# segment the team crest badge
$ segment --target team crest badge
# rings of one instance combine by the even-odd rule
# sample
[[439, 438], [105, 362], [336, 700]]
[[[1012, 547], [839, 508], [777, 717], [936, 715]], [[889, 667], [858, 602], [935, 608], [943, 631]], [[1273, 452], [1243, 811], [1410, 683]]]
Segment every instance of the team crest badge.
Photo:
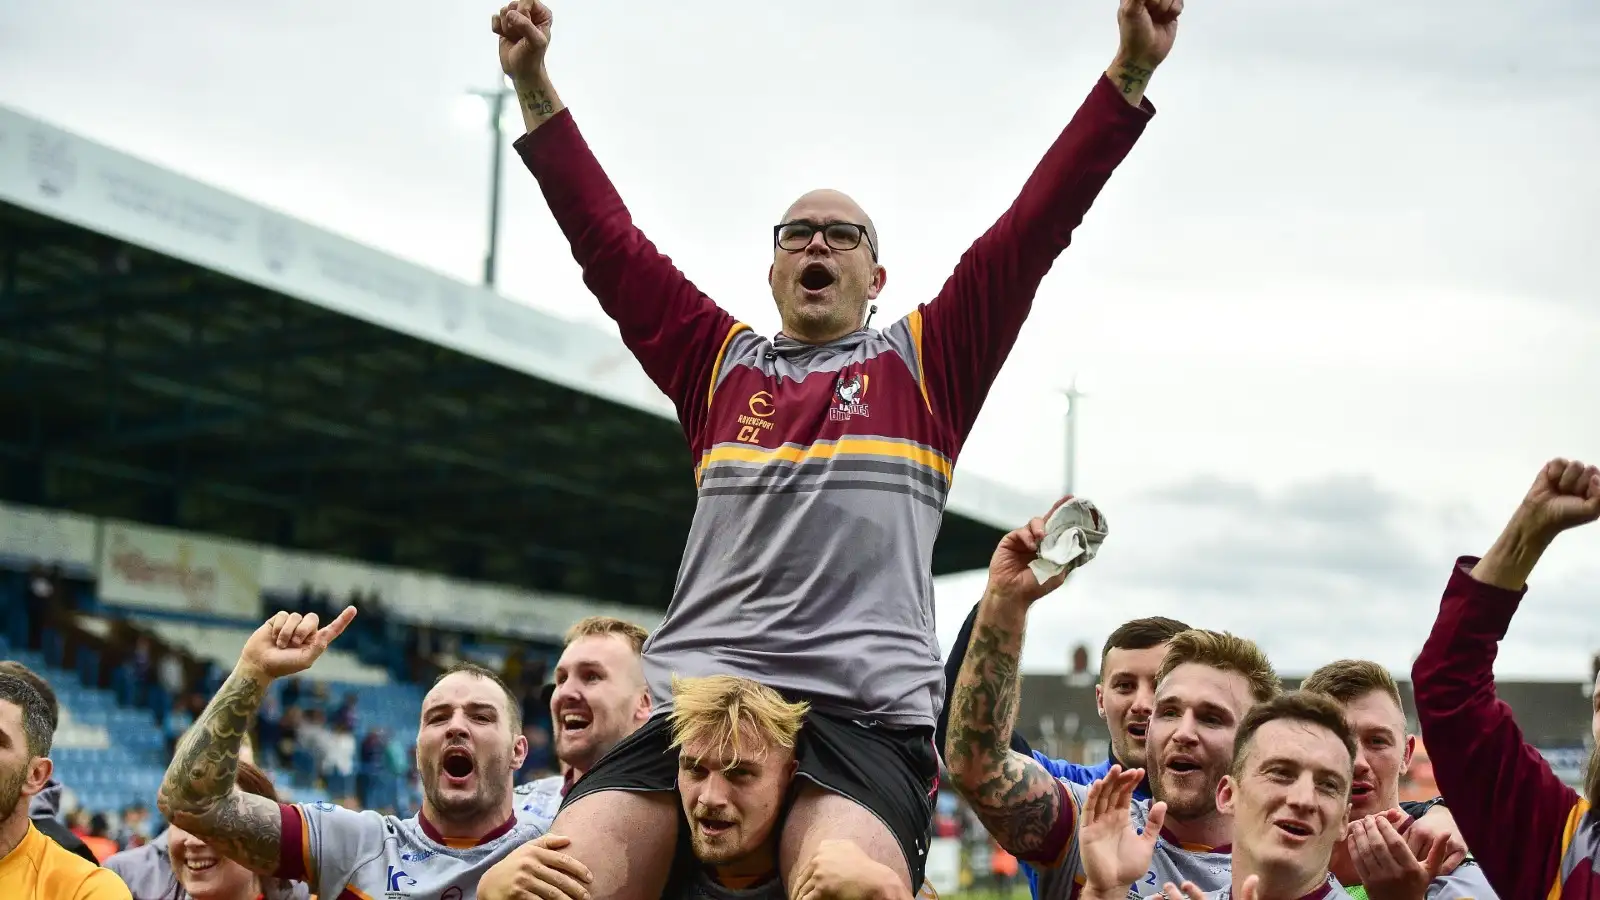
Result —
[[841, 373], [836, 381], [834, 392], [837, 403], [830, 410], [830, 420], [835, 421], [844, 421], [856, 416], [867, 417], [871, 414], [865, 399], [869, 383], [869, 376], [855, 371], [855, 373]]

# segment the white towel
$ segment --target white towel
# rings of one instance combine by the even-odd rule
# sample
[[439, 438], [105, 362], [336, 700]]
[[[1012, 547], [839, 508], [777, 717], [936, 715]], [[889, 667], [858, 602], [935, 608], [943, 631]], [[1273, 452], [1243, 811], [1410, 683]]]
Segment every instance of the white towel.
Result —
[[1055, 509], [1046, 521], [1044, 538], [1041, 542], [1037, 558], [1028, 565], [1040, 584], [1064, 572], [1069, 572], [1085, 564], [1095, 557], [1109, 530], [1108, 522], [1091, 501], [1080, 497], [1073, 497]]

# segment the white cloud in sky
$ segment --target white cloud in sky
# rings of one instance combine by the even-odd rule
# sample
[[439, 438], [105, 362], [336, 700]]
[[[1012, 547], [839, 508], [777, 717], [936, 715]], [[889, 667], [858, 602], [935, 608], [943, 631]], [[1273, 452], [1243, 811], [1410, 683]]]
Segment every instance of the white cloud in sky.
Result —
[[[1080, 425], [1079, 486], [1111, 515], [1115, 534], [1091, 570], [1036, 614], [1026, 665], [1060, 669], [1075, 642], [1098, 643], [1123, 617], [1159, 612], [1260, 637], [1288, 673], [1355, 652], [1404, 668], [1421, 642], [1455, 554], [1482, 552], [1542, 461], [1555, 454], [1600, 457], [1600, 319], [1592, 260], [1599, 242], [1600, 10], [1581, 0], [1454, 3], [1447, 12], [1375, 2], [1190, 0], [1176, 51], [1149, 91], [1160, 112], [1051, 275], [963, 459], [963, 469], [1041, 493], [1060, 486], [1063, 445], [1059, 388], [1077, 371], [1089, 391]], [[958, 4], [942, 0], [834, 6], [691, 0], [672, 4], [558, 3], [552, 74], [586, 135], [648, 233], [711, 295], [765, 333], [778, 325], [764, 281], [772, 221], [798, 193], [825, 184], [853, 193], [878, 221], [890, 276], [879, 325], [934, 293], [965, 246], [1002, 210], [1115, 50], [1114, 2]], [[493, 7], [400, 0], [378, 7], [296, 1], [249, 6], [158, 0], [108, 15], [68, 15], [41, 0], [0, 5], [0, 101], [466, 280], [481, 271], [489, 150], [486, 126], [461, 123], [462, 92], [498, 78], [488, 20]], [[1600, 581], [1600, 528], [1558, 543], [1504, 649], [1502, 673], [1580, 678], [1600, 637], [1589, 625]], [[507, 294], [558, 314], [606, 326], [528, 175], [508, 157], [501, 283]], [[978, 594], [982, 578], [958, 575], [940, 581], [940, 622], [947, 641]]]

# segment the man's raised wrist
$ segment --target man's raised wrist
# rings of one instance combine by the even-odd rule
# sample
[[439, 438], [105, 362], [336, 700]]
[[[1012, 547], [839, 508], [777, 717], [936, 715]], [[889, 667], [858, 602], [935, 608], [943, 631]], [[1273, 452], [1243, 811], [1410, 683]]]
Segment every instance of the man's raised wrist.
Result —
[[273, 681], [274, 677], [258, 666], [241, 659], [235, 666], [232, 674], [234, 678], [254, 683], [263, 689]]

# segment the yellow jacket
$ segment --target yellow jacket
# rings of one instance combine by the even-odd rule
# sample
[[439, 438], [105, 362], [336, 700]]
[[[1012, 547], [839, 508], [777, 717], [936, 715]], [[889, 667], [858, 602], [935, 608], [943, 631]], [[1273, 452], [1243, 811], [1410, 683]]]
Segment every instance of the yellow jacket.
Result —
[[131, 900], [130, 890], [114, 872], [94, 865], [64, 848], [40, 832], [30, 823], [26, 836], [15, 848], [0, 861], [0, 898], [7, 900]]

